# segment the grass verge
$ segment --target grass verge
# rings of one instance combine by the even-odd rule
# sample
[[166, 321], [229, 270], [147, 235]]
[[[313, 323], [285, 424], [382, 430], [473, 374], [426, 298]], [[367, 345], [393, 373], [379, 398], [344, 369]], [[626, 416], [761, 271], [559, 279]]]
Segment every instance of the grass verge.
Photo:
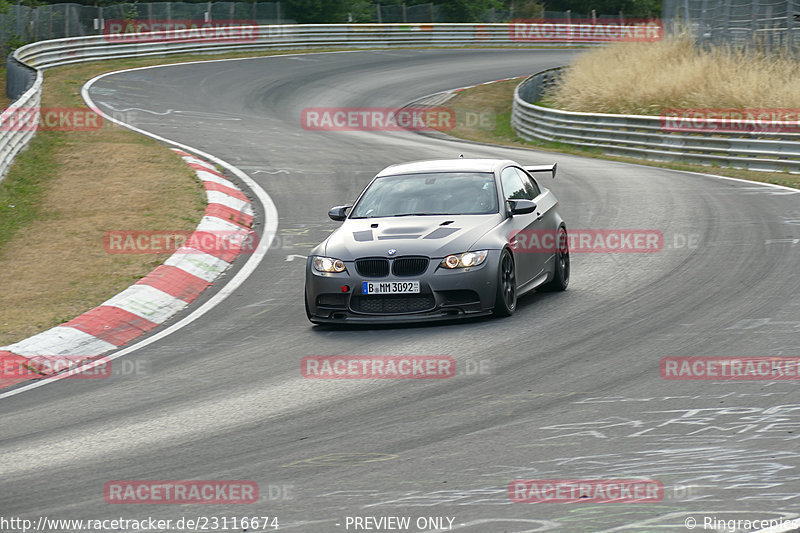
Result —
[[[0, 288], [0, 346], [10, 344], [64, 322], [96, 306], [141, 278], [166, 259], [168, 254], [119, 255], [106, 253], [103, 246], [103, 233], [112, 230], [192, 230], [199, 222], [205, 208], [205, 193], [191, 170], [165, 146], [151, 139], [105, 121], [101, 129], [94, 131], [38, 131], [25, 151], [19, 154], [5, 179], [0, 184]], [[151, 58], [131, 58], [48, 69], [45, 74], [42, 108], [86, 108], [79, 91], [86, 81], [102, 73], [122, 69], [200, 60], [211, 60], [293, 54], [296, 50], [256, 53], [251, 51], [215, 55], [188, 54]], [[0, 83], [5, 88], [5, 73], [2, 69]], [[333, 51], [326, 48], [301, 52]]]
[[[759, 172], [721, 167], [651, 161], [640, 159], [605, 155], [600, 149], [577, 147], [560, 143], [542, 141], [527, 141], [517, 136], [511, 127], [510, 121], [514, 89], [521, 79], [482, 85], [461, 91], [443, 105], [453, 109], [457, 118], [455, 128], [444, 132], [454, 137], [477, 142], [530, 148], [646, 165], [663, 168], [706, 173], [781, 185], [800, 189], [800, 176], [787, 173], [777, 173]], [[466, 117], [473, 117], [469, 121]]]

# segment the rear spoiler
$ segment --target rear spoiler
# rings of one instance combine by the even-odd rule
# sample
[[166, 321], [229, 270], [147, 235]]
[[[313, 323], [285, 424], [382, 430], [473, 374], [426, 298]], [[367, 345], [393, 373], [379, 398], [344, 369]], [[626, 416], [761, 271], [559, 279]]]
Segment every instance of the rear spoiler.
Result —
[[528, 172], [534, 173], [537, 172], [549, 172], [552, 174], [552, 178], [555, 178], [556, 174], [556, 168], [558, 164], [554, 163], [550, 165], [544, 165], [524, 166], [523, 168]]

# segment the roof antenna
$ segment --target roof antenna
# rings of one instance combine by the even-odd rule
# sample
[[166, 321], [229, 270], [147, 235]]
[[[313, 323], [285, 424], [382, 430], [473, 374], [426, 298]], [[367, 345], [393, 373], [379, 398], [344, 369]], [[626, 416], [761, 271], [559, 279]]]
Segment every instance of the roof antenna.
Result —
[[463, 154], [459, 154], [459, 158], [464, 158], [464, 155]]

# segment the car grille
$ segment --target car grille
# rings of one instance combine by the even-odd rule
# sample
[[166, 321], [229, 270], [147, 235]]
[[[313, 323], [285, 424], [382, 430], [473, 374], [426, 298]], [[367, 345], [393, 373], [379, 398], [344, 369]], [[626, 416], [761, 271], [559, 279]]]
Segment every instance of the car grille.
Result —
[[367, 277], [386, 277], [389, 273], [389, 263], [387, 259], [381, 258], [365, 258], [355, 260], [356, 271], [361, 275]]
[[433, 295], [386, 295], [354, 296], [351, 300], [351, 308], [357, 312], [376, 314], [399, 314], [426, 311], [435, 308], [435, 300]]
[[383, 258], [362, 258], [355, 261], [356, 270], [359, 275], [366, 277], [378, 278], [388, 276], [390, 271], [396, 276], [401, 277], [420, 276], [427, 270], [429, 263], [429, 259], [425, 257], [401, 257], [392, 260], [390, 270], [390, 260]]
[[402, 257], [394, 260], [392, 266], [392, 273], [396, 276], [400, 277], [415, 276], [423, 274], [428, 268], [429, 259], [424, 257]]

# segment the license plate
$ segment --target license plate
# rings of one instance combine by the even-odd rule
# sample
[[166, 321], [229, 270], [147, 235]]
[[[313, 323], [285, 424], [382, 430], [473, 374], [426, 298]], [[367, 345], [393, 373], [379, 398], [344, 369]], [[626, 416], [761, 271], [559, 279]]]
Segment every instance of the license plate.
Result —
[[417, 279], [416, 281], [407, 281], [397, 282], [393, 281], [389, 282], [362, 282], [362, 294], [415, 294], [420, 292], [420, 283]]

